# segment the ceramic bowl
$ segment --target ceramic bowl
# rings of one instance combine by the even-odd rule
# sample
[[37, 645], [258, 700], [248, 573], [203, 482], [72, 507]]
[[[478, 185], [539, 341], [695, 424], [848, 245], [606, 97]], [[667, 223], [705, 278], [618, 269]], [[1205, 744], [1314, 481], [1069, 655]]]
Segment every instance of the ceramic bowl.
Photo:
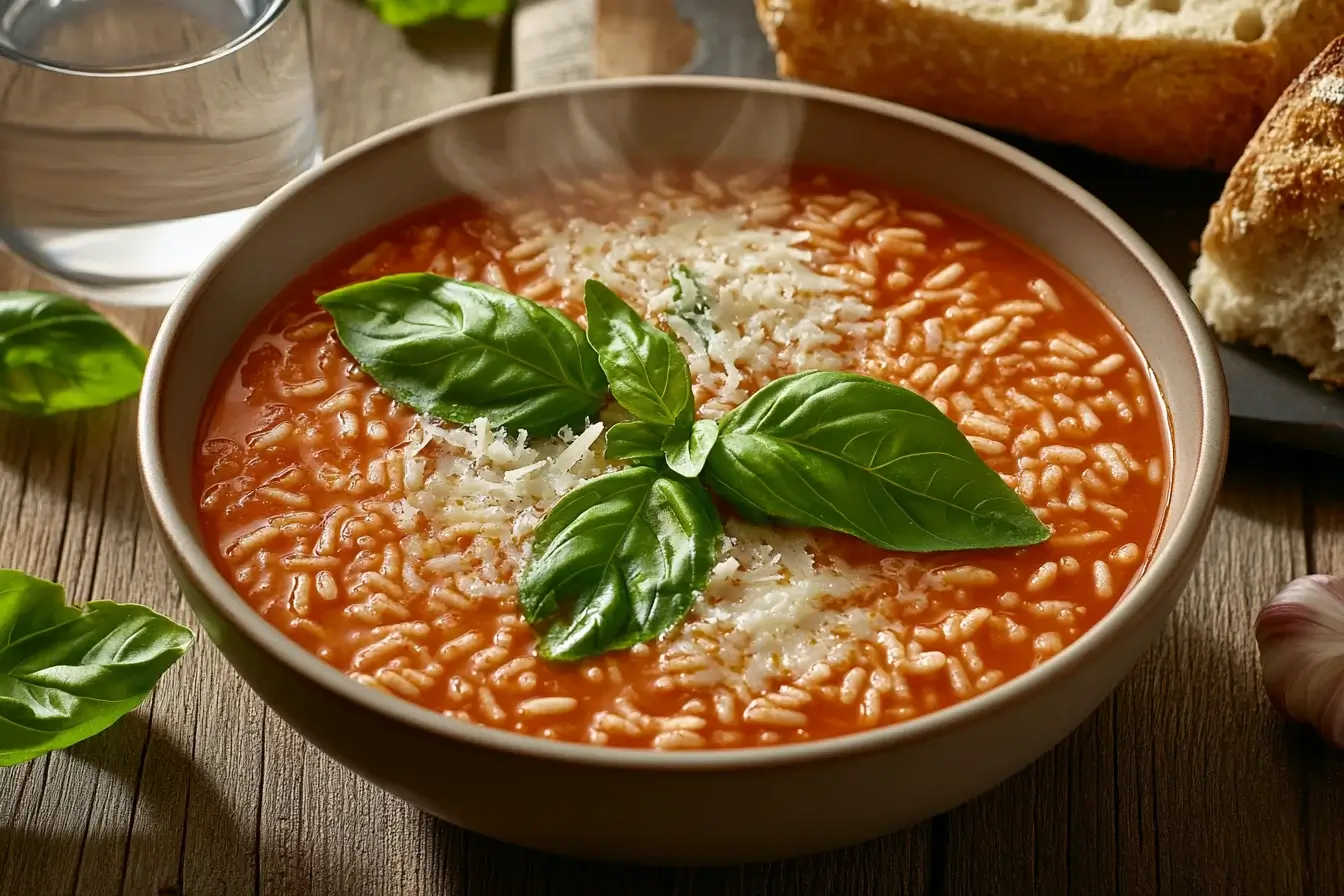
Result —
[[[282, 189], [196, 273], [163, 325], [148, 367], [139, 416], [140, 463], [145, 491], [164, 551], [204, 631], [263, 700], [306, 738], [350, 769], [427, 812], [492, 837], [564, 854], [659, 863], [723, 863], [794, 855], [860, 841], [918, 822], [993, 787], [1062, 740], [1109, 694], [1158, 634], [1192, 571], [1210, 522], [1228, 444], [1226, 393], [1214, 345], [1180, 283], [1145, 243], [1101, 203], [1056, 172], [991, 138], [924, 113], [857, 96], [800, 85], [732, 79], [667, 77], [586, 83], [483, 99], [390, 130], [338, 155]], [[487, 196], [496, 186], [541, 172], [559, 174], [633, 158], [697, 162], [724, 156], [784, 165], [790, 160], [834, 165], [930, 195], [988, 219], [1047, 252], [1103, 298], [1137, 341], [1165, 400], [1171, 424], [1170, 506], [1154, 556], [1136, 584], [1099, 623], [1057, 657], [985, 695], [906, 723], [813, 743], [732, 750], [668, 753], [552, 742], [466, 724], [355, 683], [304, 651], [260, 618], [215, 569], [201, 544], [192, 494], [192, 460], [198, 424], [216, 372], [250, 320], [291, 280], [336, 247], [405, 212], [463, 190]]]

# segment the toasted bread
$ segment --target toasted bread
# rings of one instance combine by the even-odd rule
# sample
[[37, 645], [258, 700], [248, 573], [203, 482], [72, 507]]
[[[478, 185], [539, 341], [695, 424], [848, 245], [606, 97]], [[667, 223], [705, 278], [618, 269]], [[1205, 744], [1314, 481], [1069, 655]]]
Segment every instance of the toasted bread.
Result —
[[1192, 278], [1192, 297], [1216, 332], [1226, 340], [1246, 340], [1296, 359], [1310, 369], [1314, 378], [1344, 383], [1344, 172], [1344, 40], [1332, 43], [1282, 95], [1234, 168], [1221, 198], [1214, 206], [1202, 240], [1202, 254]]
[[1344, 1], [1331, 0], [756, 0], [759, 17], [776, 50], [780, 74], [890, 99], [954, 118], [1051, 141], [1072, 143], [1140, 162], [1173, 168], [1230, 168], [1281, 91], [1344, 27]]

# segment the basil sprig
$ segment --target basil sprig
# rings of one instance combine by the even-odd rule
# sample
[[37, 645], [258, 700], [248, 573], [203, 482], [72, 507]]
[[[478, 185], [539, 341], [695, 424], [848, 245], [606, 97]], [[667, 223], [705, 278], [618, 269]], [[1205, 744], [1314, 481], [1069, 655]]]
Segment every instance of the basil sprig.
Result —
[[[671, 336], [649, 323], [606, 286], [591, 279], [585, 285], [585, 312], [588, 323], [588, 341], [594, 347], [616, 402], [636, 417], [641, 425], [629, 424], [616, 437], [615, 455], [610, 455], [612, 439], [608, 439], [609, 455], [653, 465], [662, 460], [677, 474], [691, 479], [699, 475], [718, 433], [714, 420], [694, 420], [695, 407], [689, 365]], [[649, 450], [656, 441], [659, 451]]]
[[663, 444], [671, 428], [657, 424], [637, 420], [614, 424], [606, 430], [605, 456], [612, 460], [625, 460], [638, 465], [655, 466], [663, 460], [664, 454]]
[[99, 733], [143, 702], [165, 670], [185, 652], [192, 642], [191, 631], [143, 606], [94, 600], [82, 608], [67, 606], [62, 586], [10, 569], [0, 569], [0, 766], [14, 765], [71, 745]]
[[113, 404], [137, 393], [140, 389], [147, 353], [96, 311], [70, 298], [44, 292], [20, 291], [0, 293], [0, 410], [27, 415], [42, 416]]
[[679, 425], [690, 426], [694, 412], [689, 364], [670, 335], [650, 324], [611, 290], [596, 280], [588, 280], [585, 286], [585, 308], [588, 341], [595, 351], [614, 398], [623, 407], [640, 420], [670, 427]]
[[568, 607], [568, 617], [549, 626], [537, 650], [545, 659], [570, 660], [628, 647], [658, 637], [681, 621], [707, 582], [723, 529], [707, 491], [696, 481], [663, 475], [653, 468], [636, 466], [599, 477], [570, 492], [554, 505], [535, 533], [531, 554], [519, 580], [519, 599], [528, 622], [535, 625], [549, 621]]
[[548, 437], [567, 425], [576, 428], [595, 414], [605, 400], [607, 382], [582, 329], [560, 312], [484, 284], [461, 282], [426, 273], [394, 275], [329, 292], [317, 300], [332, 314], [340, 340], [364, 370], [393, 398], [425, 414], [464, 425], [484, 416], [494, 425]]
[[721, 419], [719, 438], [706, 463], [705, 480], [716, 492], [741, 509], [799, 525], [819, 527], [852, 534], [884, 549], [920, 552], [1031, 545], [1048, 538], [1050, 532], [991, 468], [982, 461], [952, 421], [919, 395], [888, 382], [851, 373], [807, 371], [774, 380]]
[[[597, 413], [609, 385], [613, 398], [635, 418], [607, 429], [605, 456], [634, 466], [589, 481], [557, 502], [537, 529], [528, 560], [519, 575], [519, 597], [526, 619], [545, 630], [538, 652], [548, 659], [572, 660], [654, 639], [679, 624], [706, 583], [723, 529], [705, 484], [753, 521], [767, 519], [849, 533], [884, 549], [918, 552], [1015, 547], [1043, 542], [1051, 533], [977, 454], [953, 422], [918, 394], [884, 381], [849, 373], [810, 371], [779, 378], [719, 420], [696, 419], [690, 368], [671, 336], [647, 322], [606, 286], [590, 280], [585, 287], [586, 334], [559, 313], [492, 288], [425, 275], [399, 275], [337, 291], [319, 299], [336, 317], [338, 335], [367, 372], [393, 396], [423, 412], [464, 424], [484, 415], [493, 423], [545, 436]], [[688, 270], [678, 267], [675, 313], [707, 321], [707, 298]]]
[[689, 430], [677, 429], [668, 433], [663, 443], [664, 456], [667, 464], [675, 472], [684, 477], [693, 478], [700, 475], [717, 440], [719, 433], [718, 425], [714, 420], [706, 419], [695, 420]]

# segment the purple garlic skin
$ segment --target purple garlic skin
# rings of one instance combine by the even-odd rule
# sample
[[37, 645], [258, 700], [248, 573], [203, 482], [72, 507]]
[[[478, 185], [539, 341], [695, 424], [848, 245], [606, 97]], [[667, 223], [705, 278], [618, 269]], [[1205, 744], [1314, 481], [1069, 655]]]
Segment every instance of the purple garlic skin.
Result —
[[1314, 573], [1292, 581], [1260, 610], [1255, 625], [1255, 635], [1259, 648], [1264, 686], [1271, 701], [1278, 710], [1290, 718], [1315, 727], [1325, 739], [1337, 747], [1344, 748], [1344, 578]]

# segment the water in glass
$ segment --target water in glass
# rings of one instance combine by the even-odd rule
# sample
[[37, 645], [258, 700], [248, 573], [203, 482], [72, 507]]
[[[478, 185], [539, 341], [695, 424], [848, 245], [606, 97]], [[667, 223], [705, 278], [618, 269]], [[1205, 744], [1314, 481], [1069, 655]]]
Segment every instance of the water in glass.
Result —
[[167, 304], [206, 255], [245, 220], [254, 205], [320, 158], [306, 0], [0, 0], [0, 242], [41, 272], [87, 298], [121, 304]]

